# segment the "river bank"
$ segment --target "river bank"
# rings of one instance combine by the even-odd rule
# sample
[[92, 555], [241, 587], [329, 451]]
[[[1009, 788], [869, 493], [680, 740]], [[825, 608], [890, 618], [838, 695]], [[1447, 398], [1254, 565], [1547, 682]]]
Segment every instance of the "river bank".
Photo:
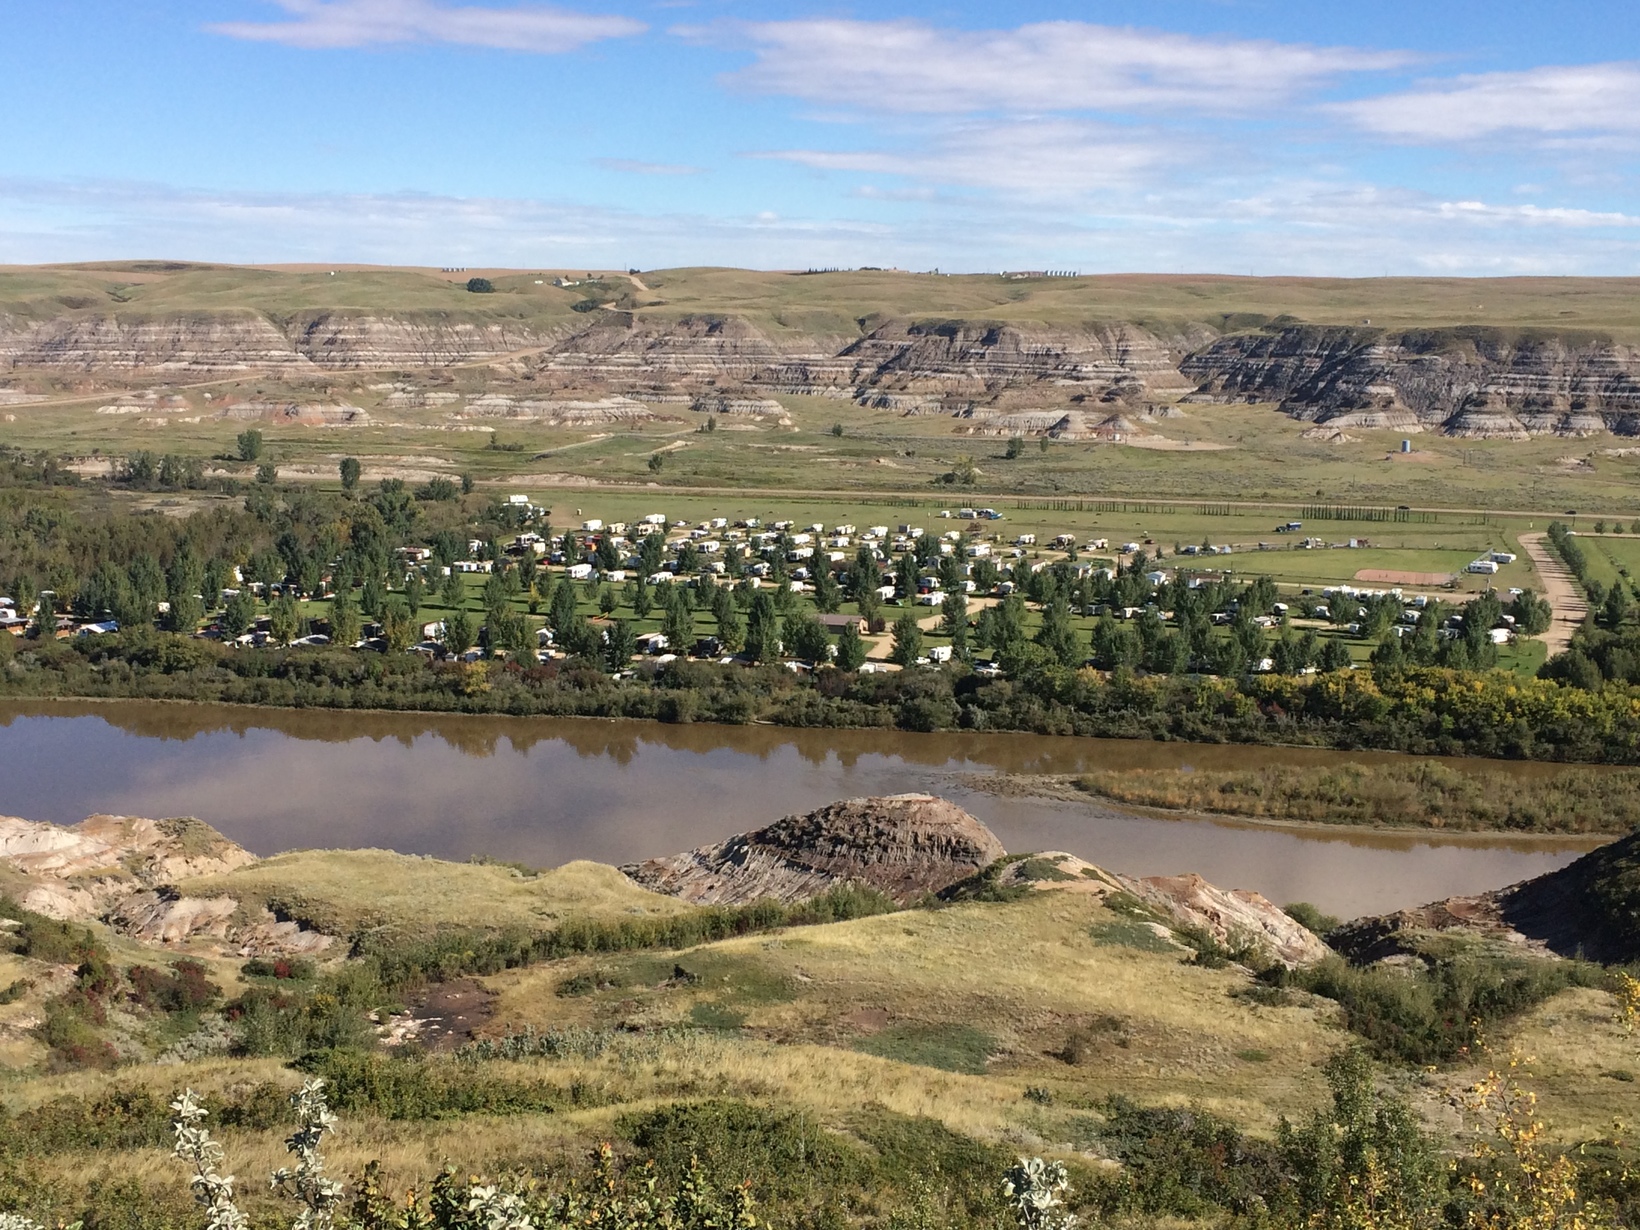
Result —
[[[1130, 875], [1163, 875], [1195, 870], [1215, 883], [1258, 890], [1278, 903], [1307, 899], [1342, 917], [1381, 912], [1497, 887], [1556, 869], [1590, 847], [1589, 837], [1518, 838], [1336, 827], [1303, 831], [1253, 827], [1229, 816], [1182, 820], [1092, 798], [1004, 797], [965, 785], [973, 777], [1157, 770], [1230, 770], [1250, 763], [1327, 766], [1394, 762], [1392, 754], [971, 732], [921, 733], [483, 716], [371, 713], [130, 702], [30, 701], [0, 703], [0, 812], [71, 824], [94, 813], [197, 815], [260, 856], [301, 849], [372, 847], [453, 860], [486, 857], [544, 868], [584, 858], [617, 866], [664, 850], [692, 848], [840, 798], [922, 791], [950, 797], [984, 821], [1011, 850], [1063, 850]], [[1456, 760], [1456, 769], [1525, 781], [1563, 770], [1541, 763]]]
[[1095, 798], [1160, 814], [1230, 817], [1253, 824], [1302, 829], [1359, 828], [1380, 831], [1435, 831], [1533, 840], [1573, 835], [1616, 837], [1640, 827], [1640, 772], [1619, 768], [1596, 774], [1581, 768], [1540, 775], [1505, 777], [1460, 769], [1461, 762], [1401, 758], [1366, 764], [1358, 763], [1224, 767], [1143, 768], [1117, 773], [1098, 771], [1077, 775], [1005, 775], [969, 778], [964, 783], [974, 789], [1005, 796], [1032, 796], [1077, 802]]

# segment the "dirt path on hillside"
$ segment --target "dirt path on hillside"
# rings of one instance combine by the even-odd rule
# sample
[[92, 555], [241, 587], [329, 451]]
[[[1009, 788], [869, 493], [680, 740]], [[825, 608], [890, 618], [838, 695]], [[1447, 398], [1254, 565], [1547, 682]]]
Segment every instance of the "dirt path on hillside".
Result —
[[1554, 615], [1550, 630], [1541, 638], [1546, 642], [1551, 657], [1567, 649], [1575, 632], [1589, 614], [1586, 599], [1564, 564], [1549, 551], [1545, 544], [1546, 534], [1538, 532], [1519, 535], [1519, 542], [1530, 558], [1542, 582], [1545, 596], [1553, 608]]

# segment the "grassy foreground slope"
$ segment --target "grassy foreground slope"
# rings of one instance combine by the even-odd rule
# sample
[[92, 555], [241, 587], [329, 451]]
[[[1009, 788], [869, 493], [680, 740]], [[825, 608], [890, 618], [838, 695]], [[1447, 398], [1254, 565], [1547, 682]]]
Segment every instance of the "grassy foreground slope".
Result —
[[[0, 957], [0, 979], [39, 980], [0, 1012], [0, 1034], [25, 1037], [47, 983], [102, 1009], [104, 1032], [121, 1032], [126, 1062], [106, 1070], [0, 1049], [0, 1210], [21, 1209], [44, 1224], [85, 1218], [88, 1227], [193, 1224], [180, 1167], [169, 1156], [169, 1098], [185, 1084], [201, 1092], [254, 1226], [284, 1219], [256, 1178], [285, 1163], [286, 1097], [307, 1075], [324, 1075], [343, 1130], [327, 1143], [329, 1172], [357, 1186], [367, 1162], [394, 1201], [441, 1168], [561, 1184], [592, 1179], [586, 1158], [598, 1141], [613, 1141], [621, 1161], [650, 1158], [670, 1191], [695, 1155], [726, 1182], [751, 1181], [773, 1226], [999, 1226], [998, 1176], [1022, 1152], [1069, 1162], [1084, 1215], [1136, 1226], [1212, 1224], [1290, 1189], [1279, 1125], [1326, 1106], [1325, 1062], [1356, 1045], [1337, 1004], [1178, 941], [1119, 895], [1102, 899], [1045, 865], [1034, 887], [978, 887], [954, 903], [805, 926], [772, 927], [703, 944], [583, 953], [458, 979], [468, 1002], [484, 1005], [478, 1041], [420, 1040], [405, 1024], [437, 1010], [440, 985], [371, 983], [372, 958], [334, 958], [278, 978], [193, 942], [156, 953], [97, 929], [98, 969], [116, 968], [119, 991], [95, 991], [85, 973], [65, 983], [60, 954]], [[447, 936], [473, 950], [523, 912], [605, 924], [678, 905], [614, 883], [610, 869], [576, 865], [532, 879], [515, 869], [398, 859], [372, 852], [291, 855], [208, 882], [244, 894], [302, 891], [351, 926]], [[1586, 985], [1535, 1002], [1536, 1010], [1492, 1030], [1497, 1051], [1519, 1038], [1546, 1054], [1538, 1090], [1557, 1145], [1597, 1137], [1630, 1096], [1632, 1051], [1609, 993]], [[1386, 1064], [1379, 1082], [1411, 1099], [1440, 1148], [1463, 1150], [1469, 1138], [1447, 1107], [1479, 1071], [1466, 1054], [1438, 1069]], [[164, 1009], [136, 1003], [137, 961], [157, 965], [185, 954], [198, 956], [228, 1003]], [[1397, 970], [1375, 979], [1386, 1020], [1425, 990], [1415, 975]], [[163, 1064], [138, 1060], [134, 1048], [163, 1034], [175, 1040]], [[275, 1035], [256, 1025], [279, 1013], [295, 1033]], [[466, 912], [464, 930], [439, 925]]]

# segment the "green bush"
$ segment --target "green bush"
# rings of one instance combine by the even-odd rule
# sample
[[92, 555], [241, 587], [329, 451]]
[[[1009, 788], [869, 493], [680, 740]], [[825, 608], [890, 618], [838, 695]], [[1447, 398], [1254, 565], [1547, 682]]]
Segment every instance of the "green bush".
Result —
[[563, 1088], [541, 1079], [525, 1080], [494, 1076], [473, 1065], [446, 1060], [391, 1057], [347, 1051], [325, 1051], [305, 1056], [295, 1065], [299, 1070], [324, 1078], [333, 1108], [358, 1112], [367, 1111], [393, 1120], [423, 1120], [448, 1118], [468, 1114], [513, 1114], [542, 1113], [601, 1104], [601, 1099], [586, 1087]]
[[1275, 966], [1264, 975], [1273, 986], [1293, 985], [1339, 1003], [1346, 1027], [1365, 1040], [1379, 1057], [1416, 1065], [1451, 1063], [1475, 1045], [1491, 1026], [1514, 1018], [1571, 986], [1605, 986], [1608, 977], [1600, 968], [1580, 962], [1478, 954], [1467, 954], [1433, 960], [1422, 970], [1352, 966], [1340, 958], [1330, 958], [1310, 968], [1292, 972]]

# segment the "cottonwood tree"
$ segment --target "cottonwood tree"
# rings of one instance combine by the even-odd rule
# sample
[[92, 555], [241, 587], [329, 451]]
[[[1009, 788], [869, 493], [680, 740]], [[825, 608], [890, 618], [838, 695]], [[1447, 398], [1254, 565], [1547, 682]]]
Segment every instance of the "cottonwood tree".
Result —
[[252, 428], [239, 433], [236, 440], [239, 459], [243, 462], [250, 463], [255, 462], [259, 459], [263, 445], [263, 436], [260, 430]]
[[360, 481], [362, 470], [361, 464], [356, 457], [347, 457], [342, 459], [339, 465], [339, 472], [343, 489], [350, 492], [356, 489]]

